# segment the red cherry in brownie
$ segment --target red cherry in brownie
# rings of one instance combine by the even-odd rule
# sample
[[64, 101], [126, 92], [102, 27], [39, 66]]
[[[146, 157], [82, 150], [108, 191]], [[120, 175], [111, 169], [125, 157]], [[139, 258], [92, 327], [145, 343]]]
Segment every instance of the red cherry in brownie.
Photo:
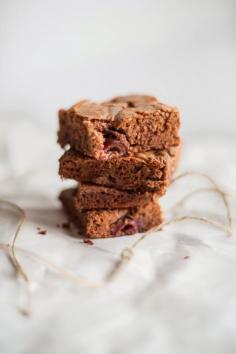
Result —
[[105, 144], [104, 145], [104, 151], [107, 153], [117, 153], [122, 156], [126, 156], [127, 154], [127, 150], [126, 148], [121, 142], [112, 140], [106, 140]]
[[137, 221], [131, 220], [127, 223], [125, 223], [125, 224], [121, 229], [122, 233], [126, 234], [127, 235], [131, 235], [136, 233], [139, 232]]
[[126, 156], [128, 155], [128, 151], [127, 147], [126, 138], [122, 134], [115, 131], [107, 130], [106, 130], [104, 134], [105, 141], [104, 142], [104, 152], [108, 154], [113, 153], [117, 153], [122, 156]]
[[141, 225], [139, 221], [137, 220], [127, 219], [127, 218], [125, 219], [121, 219], [111, 228], [112, 235], [117, 236], [124, 234], [129, 235], [134, 234], [141, 231]]

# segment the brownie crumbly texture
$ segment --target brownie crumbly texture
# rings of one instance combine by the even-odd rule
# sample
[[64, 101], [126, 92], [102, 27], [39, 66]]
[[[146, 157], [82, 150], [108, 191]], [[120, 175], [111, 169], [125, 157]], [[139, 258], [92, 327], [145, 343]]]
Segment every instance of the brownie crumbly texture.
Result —
[[138, 189], [143, 190], [152, 190], [157, 192], [160, 196], [164, 194], [169, 181], [170, 176], [176, 169], [180, 151], [180, 144], [179, 146], [171, 148], [165, 151], [159, 151], [140, 153], [133, 156], [123, 157], [114, 156], [107, 160], [98, 160], [83, 156], [75, 151], [71, 150], [64, 153], [60, 160], [59, 174], [64, 178], [74, 179], [83, 183], [92, 183], [105, 186], [112, 187], [122, 190], [134, 190]]
[[135, 95], [114, 98], [110, 101], [99, 104], [88, 101], [83, 101], [79, 102], [67, 110], [61, 109], [59, 112], [59, 124], [58, 141], [62, 147], [68, 145], [84, 155], [103, 160], [113, 156], [128, 156], [138, 152], [167, 148], [179, 144], [179, 133], [180, 117], [178, 109], [166, 105], [160, 102], [153, 97], [149, 96]]
[[87, 210], [96, 209], [121, 209], [144, 205], [153, 200], [158, 198], [158, 195], [151, 192], [147, 192], [119, 190], [114, 188], [107, 187], [94, 185], [84, 184], [78, 185], [77, 191], [75, 195], [75, 204], [77, 209], [89, 209]]
[[59, 198], [61, 201], [71, 221], [72, 221], [76, 224], [83, 236], [91, 238], [101, 238], [128, 235], [146, 231], [152, 227], [160, 225], [162, 221], [162, 213], [159, 204], [152, 201], [145, 205], [132, 208], [116, 209], [111, 210], [107, 209], [95, 210], [81, 210], [76, 207], [75, 199], [76, 189], [66, 189], [61, 193]]

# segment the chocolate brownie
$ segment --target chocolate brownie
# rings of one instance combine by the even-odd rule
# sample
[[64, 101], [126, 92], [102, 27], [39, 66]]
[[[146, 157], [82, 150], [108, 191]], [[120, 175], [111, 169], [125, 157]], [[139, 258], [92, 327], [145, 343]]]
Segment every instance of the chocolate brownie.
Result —
[[164, 151], [163, 150], [136, 154], [136, 155], [125, 157], [120, 157], [114, 156], [107, 160], [97, 160], [87, 157], [85, 157], [72, 150], [67, 151], [60, 159], [59, 173], [62, 177], [76, 180], [83, 183], [91, 183], [115, 188], [123, 190], [133, 190], [137, 189], [144, 190], [151, 190], [156, 191], [158, 195], [163, 195], [168, 184], [169, 178], [176, 168], [180, 149], [180, 145]]
[[68, 145], [84, 155], [99, 159], [106, 159], [112, 156], [128, 156], [138, 152], [167, 148], [179, 144], [179, 134], [180, 118], [178, 109], [166, 105], [149, 96], [136, 96], [115, 97], [113, 100], [99, 104], [87, 101], [82, 101], [74, 105], [68, 110], [61, 109], [59, 112], [59, 124], [58, 141], [62, 147]]
[[62, 191], [59, 197], [71, 221], [72, 221], [76, 224], [83, 236], [93, 238], [99, 238], [121, 236], [134, 234], [138, 232], [143, 232], [155, 226], [158, 226], [162, 221], [162, 213], [159, 204], [152, 201], [145, 205], [133, 208], [115, 209], [111, 210], [107, 209], [95, 210], [81, 210], [76, 207], [75, 200], [76, 189], [73, 188]]
[[146, 204], [152, 200], [156, 199], [159, 196], [155, 193], [146, 191], [147, 192], [119, 190], [114, 188], [94, 185], [88, 184], [82, 184], [78, 186], [77, 191], [75, 195], [75, 204], [78, 209], [89, 209], [87, 210], [96, 209], [113, 209], [128, 208], [133, 207], [138, 205], [140, 206]]

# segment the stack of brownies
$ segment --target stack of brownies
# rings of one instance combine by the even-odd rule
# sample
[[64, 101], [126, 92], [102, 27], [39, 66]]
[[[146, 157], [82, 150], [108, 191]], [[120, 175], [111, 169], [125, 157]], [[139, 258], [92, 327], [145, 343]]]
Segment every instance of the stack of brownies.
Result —
[[74, 179], [79, 182], [77, 188], [64, 190], [59, 197], [71, 221], [75, 223], [83, 236], [94, 238], [111, 237], [134, 234], [138, 232], [143, 232], [162, 223], [162, 214], [158, 199], [165, 194], [171, 177], [177, 166], [180, 149], [180, 141], [179, 134], [180, 118], [178, 109], [166, 105], [160, 102], [154, 97], [142, 95], [130, 95], [113, 99], [99, 104], [88, 101], [81, 101], [67, 110], [61, 109], [59, 113], [59, 123], [58, 142], [63, 147], [69, 147], [60, 159], [59, 174], [64, 178]]

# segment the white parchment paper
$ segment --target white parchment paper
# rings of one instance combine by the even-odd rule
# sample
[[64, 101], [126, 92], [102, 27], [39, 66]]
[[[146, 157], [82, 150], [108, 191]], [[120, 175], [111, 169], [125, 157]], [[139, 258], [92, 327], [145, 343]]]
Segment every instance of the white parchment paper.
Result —
[[[30, 276], [32, 283], [32, 316], [28, 318], [21, 315], [18, 309], [21, 304], [23, 291], [5, 254], [0, 252], [0, 352], [4, 354], [60, 354], [64, 353], [101, 354], [147, 354], [151, 353], [172, 354], [236, 354], [236, 243], [235, 234], [230, 239], [222, 232], [212, 227], [195, 222], [186, 222], [171, 226], [160, 232], [151, 234], [137, 249], [134, 258], [112, 284], [100, 289], [95, 289], [76, 285], [50, 269], [44, 263], [34, 261], [18, 250], [18, 256]], [[27, 221], [22, 230], [17, 246], [32, 251], [77, 274], [96, 282], [103, 279], [117, 260], [122, 249], [139, 236], [94, 241], [94, 246], [85, 245], [80, 239], [68, 236], [68, 230], [59, 229], [56, 225], [66, 220], [57, 200], [59, 191], [72, 183], [61, 181], [57, 174], [58, 165], [57, 160], [61, 153], [55, 142], [55, 130], [47, 130], [42, 126], [36, 126], [29, 121], [11, 123], [11, 130], [5, 121], [0, 127], [0, 197], [16, 202], [26, 210]], [[194, 170], [208, 173], [230, 193], [236, 194], [236, 143], [226, 136], [219, 138], [210, 136], [205, 138], [198, 137], [185, 139], [182, 159], [179, 171]], [[222, 223], [225, 219], [225, 210], [219, 197], [212, 194], [202, 194], [188, 201], [180, 213], [205, 215]], [[168, 208], [179, 198], [194, 188], [210, 186], [201, 178], [189, 177], [173, 186], [162, 200], [163, 208]], [[8, 242], [16, 224], [16, 214], [1, 210], [0, 221], [0, 242]], [[47, 230], [47, 236], [37, 234], [37, 226]], [[235, 199], [231, 198], [230, 203], [235, 217]]]

